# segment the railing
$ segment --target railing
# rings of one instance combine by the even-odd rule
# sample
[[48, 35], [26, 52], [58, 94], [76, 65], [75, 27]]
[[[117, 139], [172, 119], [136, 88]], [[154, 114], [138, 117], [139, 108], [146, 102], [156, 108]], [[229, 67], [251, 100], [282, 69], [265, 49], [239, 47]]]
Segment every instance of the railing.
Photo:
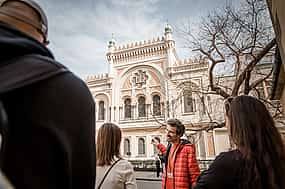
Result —
[[[160, 103], [157, 108], [155, 112], [153, 109], [153, 104], [144, 104], [142, 108], [141, 107], [140, 109], [138, 104], [134, 105], [129, 105], [129, 107], [124, 106], [120, 106], [119, 109], [119, 118], [120, 122], [131, 121], [135, 120], [138, 121], [152, 121], [157, 119], [159, 120], [163, 120], [165, 116], [164, 107], [164, 103]], [[125, 109], [128, 108], [127, 110]]]
[[[130, 160], [130, 161], [134, 167], [135, 170], [138, 171], [154, 171], [156, 170], [155, 161], [156, 160]], [[199, 166], [199, 167], [201, 170], [202, 171], [208, 169], [210, 165], [213, 161], [214, 160], [198, 160]]]
[[208, 169], [211, 164], [213, 161], [214, 160], [198, 160], [200, 170], [202, 171]]
[[194, 63], [186, 65], [178, 66], [171, 69], [175, 72], [176, 72], [188, 70], [201, 69], [209, 68], [207, 67], [209, 66], [208, 62], [203, 62], [201, 63]]

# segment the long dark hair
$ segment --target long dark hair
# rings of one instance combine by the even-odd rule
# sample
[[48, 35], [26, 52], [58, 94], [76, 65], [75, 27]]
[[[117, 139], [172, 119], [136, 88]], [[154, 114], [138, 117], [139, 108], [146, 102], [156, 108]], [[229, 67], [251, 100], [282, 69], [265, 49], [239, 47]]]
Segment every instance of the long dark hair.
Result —
[[270, 189], [285, 189], [284, 179], [285, 171], [285, 147], [280, 134], [275, 126], [273, 119], [263, 103], [254, 97], [248, 96], [240, 96], [228, 99], [225, 103], [226, 114], [227, 118], [227, 123], [231, 139], [236, 145], [245, 160], [245, 167], [240, 168], [244, 176], [245, 182], [241, 183], [240, 188], [247, 189], [257, 188], [259, 189], [263, 188]]
[[100, 128], [98, 132], [96, 144], [96, 153], [97, 165], [101, 166], [106, 165], [110, 165], [113, 160], [114, 162], [114, 157], [120, 158], [120, 150], [121, 136], [121, 132], [120, 128], [116, 125], [112, 123], [104, 123]]

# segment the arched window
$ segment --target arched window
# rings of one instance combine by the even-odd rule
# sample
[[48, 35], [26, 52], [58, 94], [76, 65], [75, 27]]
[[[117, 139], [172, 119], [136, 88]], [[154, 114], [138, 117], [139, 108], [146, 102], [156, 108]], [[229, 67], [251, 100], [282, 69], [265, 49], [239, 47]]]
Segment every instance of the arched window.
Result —
[[98, 120], [105, 120], [105, 112], [104, 101], [100, 101], [99, 103], [99, 107]]
[[131, 118], [131, 101], [129, 98], [124, 101], [125, 114], [125, 118]]
[[138, 154], [140, 155], [144, 155], [145, 153], [145, 140], [143, 138], [139, 138], [138, 143]]
[[139, 96], [138, 103], [138, 113], [139, 117], [145, 117], [146, 115], [146, 108], [145, 101], [145, 97], [141, 96], [140, 98]]
[[124, 154], [126, 155], [130, 155], [130, 140], [126, 138], [124, 141]]
[[183, 92], [184, 104], [184, 113], [187, 113], [194, 112], [193, 102], [192, 93], [190, 90], [187, 90]]
[[154, 96], [153, 97], [153, 114], [156, 116], [161, 115], [161, 111], [160, 100], [160, 96], [156, 95]]

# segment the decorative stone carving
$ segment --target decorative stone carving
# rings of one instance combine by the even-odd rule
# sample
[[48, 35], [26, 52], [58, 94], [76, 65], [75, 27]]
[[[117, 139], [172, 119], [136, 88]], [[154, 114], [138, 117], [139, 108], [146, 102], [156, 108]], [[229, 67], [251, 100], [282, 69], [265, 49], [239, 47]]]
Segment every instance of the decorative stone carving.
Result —
[[132, 81], [134, 85], [135, 86], [139, 88], [140, 88], [144, 85], [145, 85], [148, 78], [148, 74], [147, 76], [146, 71], [139, 70], [135, 73], [133, 73], [134, 77], [133, 75]]

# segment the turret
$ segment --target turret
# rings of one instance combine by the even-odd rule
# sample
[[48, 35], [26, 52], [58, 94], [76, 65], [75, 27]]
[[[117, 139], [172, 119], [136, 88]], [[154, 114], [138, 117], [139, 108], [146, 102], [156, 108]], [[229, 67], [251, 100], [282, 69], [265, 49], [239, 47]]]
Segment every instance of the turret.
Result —
[[164, 38], [167, 51], [167, 59], [165, 67], [165, 69], [168, 69], [169, 67], [173, 67], [175, 63], [178, 59], [175, 48], [175, 42], [172, 35], [172, 30], [171, 26], [167, 23], [164, 30]]
[[167, 41], [173, 41], [172, 33], [172, 29], [170, 25], [167, 23], [165, 27], [165, 32], [164, 33], [166, 42]]
[[114, 34], [112, 34], [112, 38], [108, 43], [108, 53], [113, 53], [115, 48], [115, 43]]
[[112, 54], [113, 54], [115, 49], [115, 45], [114, 34], [112, 34], [112, 38], [111, 39], [108, 43], [108, 48], [107, 57], [108, 63], [109, 61], [108, 72], [110, 77], [113, 77], [114, 72], [113, 69], [114, 69], [113, 67], [113, 63]]

